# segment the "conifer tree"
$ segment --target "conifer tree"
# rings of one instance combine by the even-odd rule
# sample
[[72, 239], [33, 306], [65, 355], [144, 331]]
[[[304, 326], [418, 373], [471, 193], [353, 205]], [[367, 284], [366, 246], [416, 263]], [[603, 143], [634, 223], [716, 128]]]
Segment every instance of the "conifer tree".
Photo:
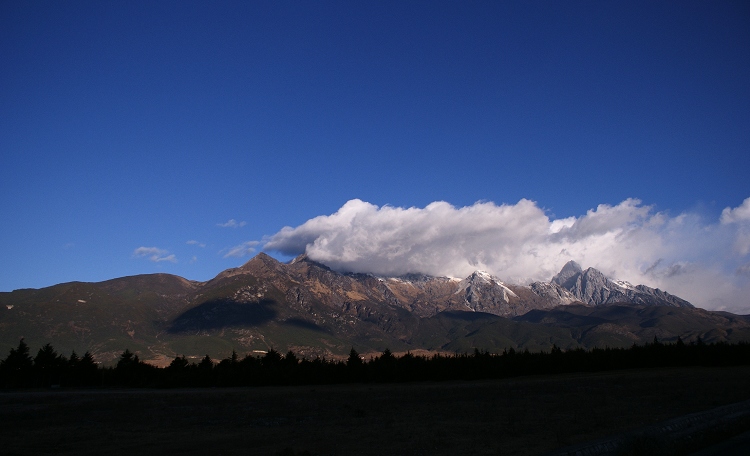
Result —
[[350, 351], [349, 356], [347, 360], [347, 365], [348, 367], [353, 369], [362, 366], [363, 363], [361, 358], [358, 352], [352, 347]]
[[63, 369], [67, 367], [68, 361], [64, 356], [58, 354], [48, 342], [47, 344], [40, 348], [34, 360], [34, 368], [36, 379], [35, 383], [39, 386], [44, 386], [59, 385], [62, 379]]
[[29, 353], [29, 348], [22, 337], [19, 343], [18, 348], [10, 350], [8, 357], [2, 362], [2, 367], [12, 370], [20, 370], [29, 369], [33, 366], [33, 361]]
[[183, 370], [188, 367], [189, 363], [185, 357], [184, 355], [182, 356], [178, 356], [173, 360], [172, 361], [168, 367], [168, 369], [173, 370]]
[[77, 364], [75, 367], [76, 377], [81, 386], [95, 386], [100, 383], [99, 370], [98, 366], [92, 354], [88, 350]]
[[48, 343], [41, 348], [40, 348], [34, 360], [34, 366], [39, 369], [51, 369], [55, 367], [61, 359], [57, 353], [51, 345]]
[[11, 349], [9, 355], [0, 364], [0, 385], [14, 387], [29, 386], [31, 379], [33, 361], [29, 353], [29, 348], [22, 337], [16, 349]]
[[208, 354], [201, 360], [201, 361], [198, 366], [201, 370], [211, 371], [214, 367], [214, 364], [212, 360]]
[[76, 350], [73, 350], [70, 357], [68, 362], [70, 367], [73, 368], [77, 366], [80, 361], [80, 359], [75, 351]]
[[274, 367], [279, 365], [282, 359], [281, 354], [276, 351], [276, 350], [272, 348], [262, 357], [262, 362], [265, 367]]
[[296, 366], [299, 362], [299, 360], [292, 350], [291, 352], [291, 350], [285, 355], [284, 359], [284, 363], [289, 366]]
[[129, 349], [126, 349], [121, 355], [118, 361], [117, 365], [117, 369], [124, 369], [129, 367], [138, 362], [137, 356], [132, 353]]

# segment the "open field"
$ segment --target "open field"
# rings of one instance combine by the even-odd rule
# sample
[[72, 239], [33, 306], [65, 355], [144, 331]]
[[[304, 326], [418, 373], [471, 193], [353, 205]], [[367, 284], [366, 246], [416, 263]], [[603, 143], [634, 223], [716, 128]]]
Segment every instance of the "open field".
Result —
[[228, 389], [155, 390], [73, 390], [0, 393], [0, 441], [5, 455], [50, 454], [140, 454], [273, 455], [277, 454], [354, 455], [523, 455], [540, 453], [730, 403], [750, 399], [750, 367], [725, 368], [678, 368], [520, 378], [475, 382], [343, 385]]

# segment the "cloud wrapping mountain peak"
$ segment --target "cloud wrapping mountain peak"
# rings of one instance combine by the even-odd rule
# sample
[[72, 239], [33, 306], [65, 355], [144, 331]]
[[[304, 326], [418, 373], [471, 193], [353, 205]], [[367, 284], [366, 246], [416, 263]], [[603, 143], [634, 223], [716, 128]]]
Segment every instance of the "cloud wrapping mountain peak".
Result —
[[410, 273], [464, 277], [476, 270], [485, 270], [509, 283], [527, 283], [537, 280], [549, 280], [570, 260], [599, 269], [608, 276], [669, 290], [707, 308], [750, 309], [746, 296], [750, 288], [746, 275], [735, 273], [748, 261], [743, 239], [750, 230], [750, 217], [744, 217], [750, 198], [736, 209], [725, 208], [720, 222], [706, 223], [698, 215], [686, 213], [673, 217], [642, 204], [640, 200], [628, 199], [616, 205], [601, 204], [581, 216], [553, 220], [534, 201], [522, 199], [516, 204], [498, 204], [482, 201], [466, 207], [456, 207], [444, 201], [434, 202], [423, 208], [382, 207], [354, 198], [331, 215], [314, 217], [296, 228], [286, 227], [268, 239], [264, 248], [290, 255], [307, 254], [310, 258], [336, 270], [394, 276]]

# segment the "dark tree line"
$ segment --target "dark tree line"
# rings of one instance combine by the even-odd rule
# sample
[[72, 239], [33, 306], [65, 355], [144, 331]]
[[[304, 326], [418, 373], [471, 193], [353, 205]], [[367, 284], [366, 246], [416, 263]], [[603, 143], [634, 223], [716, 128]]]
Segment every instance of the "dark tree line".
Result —
[[87, 352], [80, 358], [74, 351], [69, 358], [57, 353], [51, 345], [47, 344], [39, 349], [35, 357], [31, 356], [29, 347], [22, 338], [17, 348], [11, 349], [9, 354], [4, 360], [0, 361], [0, 387], [8, 388], [27, 387], [46, 387], [63, 385], [72, 387], [87, 386], [96, 386], [101, 384], [100, 376], [100, 370], [91, 353]]
[[626, 348], [605, 348], [562, 350], [555, 346], [548, 352], [517, 351], [511, 348], [498, 355], [476, 349], [473, 354], [418, 356], [408, 353], [397, 358], [387, 349], [378, 356], [365, 360], [352, 348], [347, 360], [301, 359], [291, 351], [284, 355], [272, 349], [262, 356], [247, 355], [242, 358], [234, 351], [226, 358], [216, 362], [207, 355], [198, 363], [189, 361], [183, 356], [176, 357], [167, 368], [159, 368], [141, 361], [137, 355], [125, 349], [114, 368], [97, 366], [90, 352], [79, 358], [74, 351], [69, 358], [59, 354], [48, 344], [41, 348], [33, 359], [23, 339], [0, 364], [0, 388], [34, 387], [212, 387], [384, 382], [471, 380], [500, 378], [524, 375], [536, 375], [675, 366], [725, 366], [750, 364], [750, 343], [731, 344], [725, 343], [705, 344], [699, 339], [688, 344], [679, 339], [675, 343], [663, 344], [655, 338], [653, 343]]

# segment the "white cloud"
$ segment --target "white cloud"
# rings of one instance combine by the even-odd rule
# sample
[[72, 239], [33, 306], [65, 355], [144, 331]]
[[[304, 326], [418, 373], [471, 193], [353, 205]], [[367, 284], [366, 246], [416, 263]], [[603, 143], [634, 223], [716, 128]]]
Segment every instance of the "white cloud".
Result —
[[614, 206], [602, 204], [579, 217], [551, 220], [535, 202], [524, 199], [515, 204], [476, 203], [470, 206], [457, 208], [445, 202], [436, 202], [422, 208], [379, 207], [357, 199], [345, 203], [335, 214], [316, 217], [295, 228], [287, 227], [267, 239], [264, 248], [290, 255], [306, 253], [313, 259], [337, 270], [391, 276], [413, 273], [465, 277], [478, 268], [486, 270], [509, 282], [526, 283], [535, 280], [548, 280], [571, 258], [586, 267], [595, 267], [610, 276], [663, 289], [689, 300], [702, 307], [750, 311], [750, 277], [739, 272], [750, 250], [750, 236], [745, 228], [750, 227], [750, 197], [739, 208], [725, 208], [720, 221], [706, 222], [696, 214], [686, 213], [673, 216], [659, 212], [635, 199], [628, 199]]
[[252, 254], [256, 251], [256, 246], [261, 243], [258, 241], [248, 241], [239, 245], [229, 248], [227, 253], [224, 256], [224, 258], [233, 257], [239, 257], [248, 256]]
[[166, 250], [155, 247], [140, 247], [135, 249], [133, 253], [133, 257], [138, 258], [147, 258], [153, 262], [169, 262], [176, 263], [177, 259], [175, 255], [170, 253]]
[[189, 245], [194, 245], [199, 247], [201, 248], [205, 248], [206, 246], [206, 244], [195, 240], [190, 240], [185, 243]]
[[725, 208], [722, 212], [720, 222], [725, 225], [732, 225], [736, 226], [737, 232], [733, 246], [736, 253], [743, 256], [750, 253], [750, 198], [746, 198], [741, 205], [736, 208]]
[[224, 223], [218, 223], [217, 226], [224, 228], [237, 228], [242, 227], [246, 225], [246, 221], [241, 221], [239, 222], [234, 219], [231, 219]]
[[721, 223], [726, 224], [733, 223], [750, 222], [750, 196], [744, 200], [742, 204], [736, 208], [732, 208], [728, 207], [723, 210], [721, 216]]

